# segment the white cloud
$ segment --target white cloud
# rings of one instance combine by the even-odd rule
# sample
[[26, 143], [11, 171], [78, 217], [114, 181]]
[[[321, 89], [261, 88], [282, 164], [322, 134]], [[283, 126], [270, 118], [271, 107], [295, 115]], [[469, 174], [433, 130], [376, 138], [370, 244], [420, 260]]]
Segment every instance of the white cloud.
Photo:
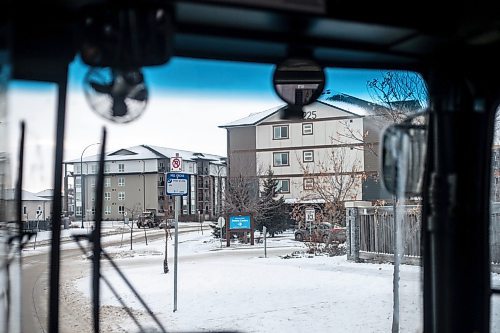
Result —
[[[256, 97], [228, 98], [218, 95], [213, 96], [189, 94], [170, 96], [166, 93], [156, 91], [151, 94], [148, 107], [140, 118], [131, 123], [122, 125], [111, 123], [97, 115], [90, 109], [82, 92], [74, 90], [68, 93], [65, 140], [65, 160], [79, 158], [83, 148], [92, 143], [101, 141], [101, 127], [106, 126], [108, 130], [108, 138], [107, 151], [142, 144], [147, 144], [217, 154], [226, 156], [226, 130], [216, 127], [247, 115], [253, 112], [258, 112], [281, 103], [278, 99], [260, 99]], [[19, 120], [26, 119], [27, 127], [24, 188], [33, 191], [37, 191], [52, 187], [53, 163], [55, 142], [56, 100], [56, 87], [52, 89], [40, 90], [29, 90], [15, 89], [9, 91], [9, 133], [11, 152], [15, 153], [12, 165], [14, 171], [17, 163], [17, 149], [19, 133]], [[99, 145], [86, 150], [85, 155], [97, 154]]]

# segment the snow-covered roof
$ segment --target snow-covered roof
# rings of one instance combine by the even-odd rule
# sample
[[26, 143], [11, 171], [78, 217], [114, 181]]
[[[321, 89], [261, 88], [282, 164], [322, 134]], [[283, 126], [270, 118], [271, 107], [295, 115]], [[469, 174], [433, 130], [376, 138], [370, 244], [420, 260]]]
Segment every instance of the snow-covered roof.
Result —
[[48, 189], [35, 193], [36, 196], [43, 197], [47, 198], [48, 197], [52, 198], [54, 194], [54, 190], [52, 189]]
[[[148, 145], [139, 145], [134, 147], [122, 148], [106, 153], [106, 161], [142, 160], [168, 158], [176, 156], [176, 153], [185, 160], [191, 160], [193, 161], [199, 158], [213, 160], [215, 164], [219, 160], [221, 164], [225, 157], [216, 155], [170, 148]], [[84, 162], [95, 162], [99, 160], [99, 155], [84, 156], [82, 160]], [[76, 163], [81, 162], [79, 158], [71, 160], [64, 162], [66, 163]]]
[[[112, 151], [106, 153], [106, 160], [109, 161], [134, 160], [156, 159], [164, 157], [160, 155], [147, 148], [142, 145], [137, 146], [129, 147], [125, 149], [120, 149]], [[94, 162], [99, 160], [99, 155], [97, 154], [95, 155], [84, 156], [82, 160], [84, 162]], [[80, 157], [72, 160], [67, 161], [64, 163], [75, 163], [80, 162]]]
[[328, 104], [338, 108], [342, 109], [360, 116], [367, 116], [371, 114], [371, 112], [365, 108], [362, 107], [358, 105], [346, 102], [340, 101], [331, 101], [326, 104]]
[[244, 126], [255, 125], [266, 118], [274, 114], [284, 107], [286, 105], [281, 105], [267, 110], [255, 113], [252, 113], [248, 116], [223, 125], [218, 126], [221, 128]]
[[[22, 200], [25, 201], [51, 201], [51, 199], [44, 198], [37, 195], [31, 192], [24, 190], [22, 190]], [[4, 196], [5, 200], [15, 200], [15, 189], [5, 189], [4, 192]]]
[[155, 146], [149, 146], [152, 150], [153, 149], [164, 156], [168, 158], [173, 157], [178, 153], [180, 157], [184, 160], [189, 160], [194, 161], [198, 159], [204, 159], [213, 161], [214, 163], [221, 162], [226, 159], [226, 157], [217, 155], [198, 152], [189, 151], [163, 147]]
[[[337, 113], [341, 112], [343, 116], [347, 115], [358, 116], [365, 116], [370, 114], [368, 110], [366, 110], [361, 106], [351, 103], [336, 101], [327, 101], [319, 100], [305, 107], [305, 109], [310, 108], [329, 108]], [[252, 126], [257, 125], [278, 112], [286, 105], [282, 105], [257, 113], [253, 113], [248, 116], [220, 126], [218, 127], [222, 128], [241, 127], [248, 126]]]
[[349, 112], [360, 116], [364, 116], [375, 115], [377, 108], [382, 108], [382, 106], [347, 94], [341, 93], [337, 93], [322, 100], [322, 102], [335, 107], [345, 110]]
[[[385, 106], [358, 98], [344, 93], [337, 93], [324, 99], [321, 102], [337, 107], [360, 116], [379, 115], [381, 110], [388, 110]], [[395, 101], [390, 103], [394, 108], [398, 108], [402, 110], [409, 110], [416, 112], [422, 110], [422, 106], [418, 100], [406, 100], [404, 101]]]

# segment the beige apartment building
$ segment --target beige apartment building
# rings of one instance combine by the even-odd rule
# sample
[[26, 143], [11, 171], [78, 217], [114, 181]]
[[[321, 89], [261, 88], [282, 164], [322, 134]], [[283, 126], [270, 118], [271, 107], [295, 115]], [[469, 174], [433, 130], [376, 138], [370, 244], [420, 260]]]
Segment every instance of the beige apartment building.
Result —
[[[120, 220], [124, 218], [124, 213], [136, 215], [147, 209], [155, 209], [160, 216], [173, 217], [174, 211], [174, 198], [165, 194], [165, 173], [169, 171], [171, 158], [177, 155], [183, 159], [182, 172], [189, 174], [189, 192], [187, 196], [182, 196], [181, 218], [188, 220], [211, 219], [217, 217], [222, 208], [223, 194], [226, 175], [226, 159], [222, 156], [147, 145], [140, 145], [132, 147], [120, 149], [106, 154], [104, 177], [103, 218], [111, 220]], [[78, 220], [93, 220], [95, 216], [96, 187], [98, 171], [98, 155], [93, 155], [65, 162], [65, 193], [71, 192], [68, 188], [74, 188], [74, 203], [65, 202], [64, 206], [71, 216]]]
[[[374, 200], [388, 197], [377, 176], [379, 170], [378, 143], [382, 129], [381, 122], [371, 115], [373, 104], [347, 95], [341, 95], [337, 100], [325, 102], [319, 101], [304, 107], [304, 119], [281, 119], [280, 114], [281, 106], [254, 114], [221, 126], [227, 130], [228, 150], [228, 172], [229, 178], [241, 175], [262, 180], [267, 170], [271, 168], [278, 183], [278, 189], [287, 203], [312, 202], [322, 202], [312, 189], [319, 175], [330, 176], [340, 173], [346, 177], [363, 174], [365, 177], [355, 177], [356, 182], [348, 196], [349, 200]], [[339, 158], [342, 162], [339, 167]]]

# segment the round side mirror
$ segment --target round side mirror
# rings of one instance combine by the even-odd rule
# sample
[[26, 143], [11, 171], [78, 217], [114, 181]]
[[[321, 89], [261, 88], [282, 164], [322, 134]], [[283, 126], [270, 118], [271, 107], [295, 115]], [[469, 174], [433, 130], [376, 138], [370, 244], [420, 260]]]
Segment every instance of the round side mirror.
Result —
[[323, 91], [325, 84], [325, 75], [322, 67], [315, 62], [309, 59], [292, 58], [285, 61], [277, 66], [273, 78], [273, 84], [276, 92], [281, 99], [291, 106], [300, 107], [311, 104], [316, 101]]

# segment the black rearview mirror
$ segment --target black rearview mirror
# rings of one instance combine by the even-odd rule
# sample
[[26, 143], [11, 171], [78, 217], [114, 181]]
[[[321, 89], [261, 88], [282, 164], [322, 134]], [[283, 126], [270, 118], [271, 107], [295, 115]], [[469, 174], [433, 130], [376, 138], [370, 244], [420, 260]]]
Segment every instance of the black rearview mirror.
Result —
[[382, 142], [382, 166], [383, 180], [385, 187], [389, 193], [399, 196], [417, 196], [421, 194], [422, 190], [424, 167], [426, 152], [427, 126], [420, 124], [413, 124], [409, 122], [399, 124], [395, 124], [387, 127], [383, 135]]
[[281, 99], [291, 106], [301, 107], [313, 103], [321, 94], [325, 85], [325, 75], [322, 67], [315, 62], [309, 59], [301, 59], [291, 58], [278, 65], [274, 73], [273, 84], [276, 92]]

